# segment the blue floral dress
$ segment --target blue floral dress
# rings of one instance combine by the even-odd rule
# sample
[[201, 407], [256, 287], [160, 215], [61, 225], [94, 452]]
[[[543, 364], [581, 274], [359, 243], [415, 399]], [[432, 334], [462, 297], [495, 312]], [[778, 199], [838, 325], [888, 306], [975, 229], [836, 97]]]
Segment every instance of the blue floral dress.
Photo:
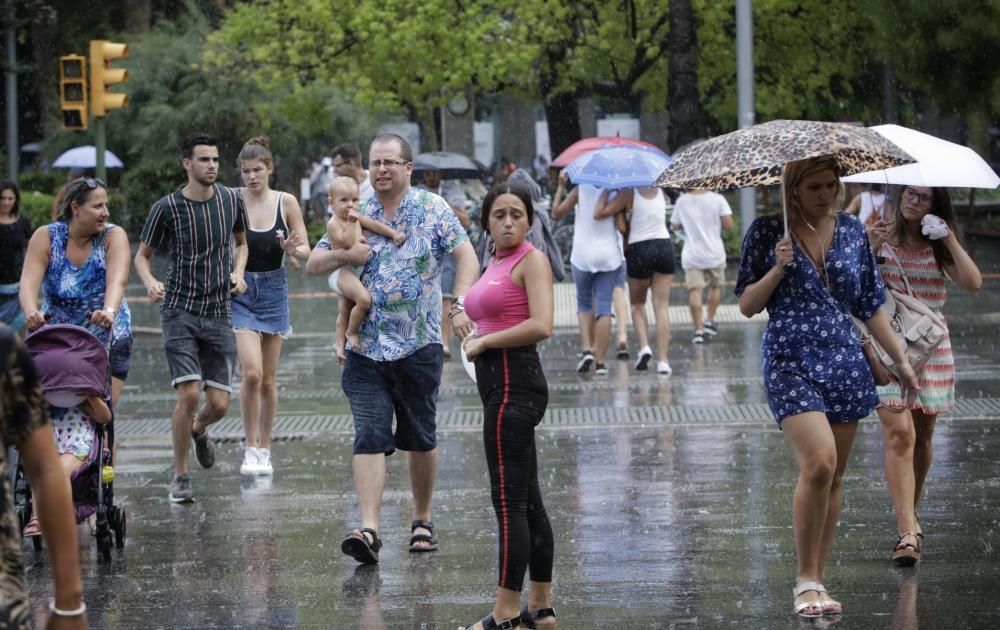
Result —
[[[69, 223], [58, 221], [47, 226], [50, 239], [50, 257], [43, 283], [43, 298], [42, 311], [51, 316], [51, 323], [68, 323], [85, 327], [103, 342], [107, 344], [107, 330], [88, 324], [88, 318], [91, 313], [104, 307], [107, 274], [106, 245], [98, 235], [93, 236], [93, 248], [90, 257], [79, 267], [68, 259], [66, 252]], [[131, 319], [129, 307], [123, 298], [111, 330], [113, 343], [131, 339]], [[105, 228], [106, 232], [118, 227], [110, 223]]]
[[[870, 319], [884, 301], [884, 287], [861, 222], [851, 215], [837, 214], [833, 242], [825, 260], [830, 291], [812, 262], [797, 244], [793, 245], [793, 265], [786, 267], [784, 276], [766, 306], [769, 318], [761, 343], [761, 361], [768, 404], [779, 426], [784, 418], [808, 411], [824, 412], [829, 421], [839, 423], [855, 421], [870, 414], [879, 402], [871, 371], [864, 357], [856, 330], [848, 312], [864, 322]], [[744, 239], [735, 293], [739, 297], [747, 286], [760, 280], [775, 264], [774, 248], [783, 235], [782, 217], [773, 215], [755, 219]]]

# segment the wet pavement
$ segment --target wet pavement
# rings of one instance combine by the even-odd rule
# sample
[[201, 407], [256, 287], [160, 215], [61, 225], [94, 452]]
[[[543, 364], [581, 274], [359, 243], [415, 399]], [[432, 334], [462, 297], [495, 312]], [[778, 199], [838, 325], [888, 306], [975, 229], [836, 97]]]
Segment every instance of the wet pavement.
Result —
[[[98, 562], [94, 541], [80, 528], [88, 616], [91, 628], [452, 628], [481, 618], [491, 609], [496, 577], [496, 537], [481, 439], [481, 410], [476, 392], [457, 359], [446, 363], [440, 398], [440, 467], [433, 514], [442, 548], [433, 554], [408, 554], [409, 489], [404, 458], [391, 456], [380, 531], [385, 544], [378, 567], [360, 567], [339, 552], [340, 540], [359, 521], [351, 479], [351, 434], [348, 407], [339, 386], [339, 368], [328, 351], [335, 304], [321, 293], [323, 281], [294, 278], [293, 323], [298, 333], [286, 342], [278, 378], [282, 395], [276, 427], [273, 481], [240, 479], [239, 406], [235, 395], [227, 418], [211, 431], [218, 441], [216, 467], [192, 472], [196, 503], [179, 507], [166, 500], [171, 464], [168, 420], [173, 402], [153, 305], [133, 300], [138, 335], [133, 367], [119, 413], [120, 452], [115, 489], [128, 514], [128, 541], [109, 563]], [[802, 623], [790, 613], [795, 566], [789, 510], [796, 469], [788, 448], [766, 409], [757, 357], [762, 321], [725, 323], [718, 338], [700, 347], [690, 344], [691, 325], [676, 325], [670, 353], [673, 376], [637, 373], [611, 358], [607, 377], [573, 371], [578, 342], [574, 329], [562, 328], [540, 349], [551, 390], [550, 412], [537, 431], [542, 492], [556, 536], [553, 600], [561, 628], [822, 627], [826, 622]], [[937, 424], [935, 460], [920, 513], [926, 537], [923, 559], [915, 569], [895, 569], [889, 561], [896, 527], [881, 468], [881, 436], [874, 416], [862, 422], [846, 474], [843, 514], [824, 583], [846, 608], [837, 628], [987, 628], [1000, 626], [1000, 388], [995, 329], [1000, 317], [1000, 280], [990, 280], [976, 296], [955, 295], [944, 311], [950, 319], [956, 356], [959, 406]], [[24, 548], [32, 596], [40, 612], [48, 598], [51, 576], [46, 555]], [[682, 305], [684, 291], [675, 289], [672, 303]]]

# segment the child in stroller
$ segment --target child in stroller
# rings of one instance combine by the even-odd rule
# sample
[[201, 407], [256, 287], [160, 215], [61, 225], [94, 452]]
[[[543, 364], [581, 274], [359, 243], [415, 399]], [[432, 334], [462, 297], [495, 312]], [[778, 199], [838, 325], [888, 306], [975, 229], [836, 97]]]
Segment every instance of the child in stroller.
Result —
[[[111, 386], [108, 348], [86, 328], [69, 324], [45, 325], [25, 338], [25, 344], [34, 359], [46, 399], [50, 406], [54, 432], [62, 466], [70, 480], [78, 524], [97, 513], [95, 532], [101, 557], [109, 561], [111, 550], [111, 529], [115, 534], [116, 547], [123, 548], [125, 533], [125, 513], [113, 501], [113, 470], [110, 463], [114, 435], [111, 406]], [[15, 492], [18, 510], [25, 524], [24, 535], [32, 538], [36, 548], [40, 548], [38, 521], [32, 514], [30, 489], [20, 476]]]

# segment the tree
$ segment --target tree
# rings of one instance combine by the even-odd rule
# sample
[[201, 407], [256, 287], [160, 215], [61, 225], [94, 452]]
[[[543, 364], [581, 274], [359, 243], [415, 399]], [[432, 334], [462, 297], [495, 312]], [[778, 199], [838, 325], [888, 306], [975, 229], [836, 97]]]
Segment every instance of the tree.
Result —
[[671, 36], [668, 43], [667, 52], [669, 72], [668, 87], [668, 108], [670, 115], [668, 146], [674, 149], [688, 144], [701, 137], [702, 113], [700, 97], [698, 90], [698, 48], [696, 24], [691, 0], [671, 0], [669, 7]]

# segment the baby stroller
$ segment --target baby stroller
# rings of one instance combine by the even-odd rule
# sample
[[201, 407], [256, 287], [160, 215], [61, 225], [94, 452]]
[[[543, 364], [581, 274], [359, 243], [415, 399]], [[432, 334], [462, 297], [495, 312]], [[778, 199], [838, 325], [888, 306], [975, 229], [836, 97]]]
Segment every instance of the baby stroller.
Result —
[[[25, 346], [33, 356], [46, 400], [55, 416], [79, 405], [89, 396], [97, 396], [111, 409], [111, 381], [109, 348], [86, 328], [69, 324], [50, 324], [25, 337]], [[114, 437], [113, 418], [106, 425], [93, 422], [95, 434], [90, 450], [82, 464], [70, 477], [77, 523], [83, 522], [96, 512], [96, 538], [100, 557], [107, 561], [111, 558], [112, 530], [115, 536], [115, 547], [123, 549], [126, 532], [125, 510], [114, 504], [113, 471], [110, 467]], [[31, 518], [33, 511], [31, 491], [23, 471], [12, 463], [11, 469], [16, 471], [15, 487], [15, 505], [22, 529]], [[36, 550], [41, 549], [41, 538], [35, 535], [32, 539]]]

